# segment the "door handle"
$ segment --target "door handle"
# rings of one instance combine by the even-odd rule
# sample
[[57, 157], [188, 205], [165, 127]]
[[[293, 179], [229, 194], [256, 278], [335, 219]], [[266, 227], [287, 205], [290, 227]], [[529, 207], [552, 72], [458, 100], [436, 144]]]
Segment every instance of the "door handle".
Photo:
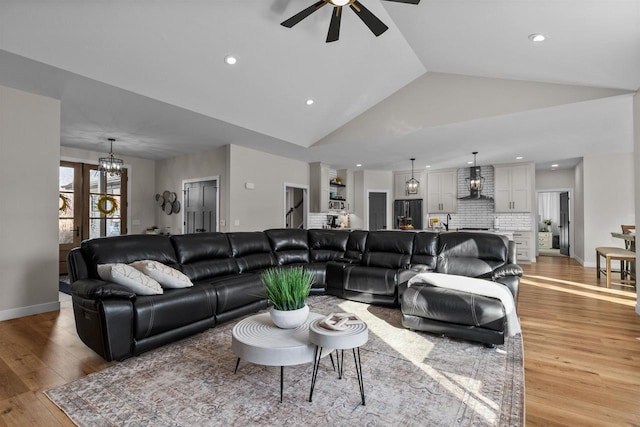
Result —
[[74, 229], [76, 237], [79, 237], [80, 235], [80, 229], [81, 228], [77, 227]]

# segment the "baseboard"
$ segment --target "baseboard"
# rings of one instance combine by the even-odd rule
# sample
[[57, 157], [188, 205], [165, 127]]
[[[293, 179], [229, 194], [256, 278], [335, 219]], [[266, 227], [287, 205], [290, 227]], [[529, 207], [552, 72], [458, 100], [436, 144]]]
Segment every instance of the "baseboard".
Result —
[[12, 309], [4, 310], [0, 311], [0, 321], [8, 320], [23, 317], [47, 312], [56, 311], [60, 310], [60, 303], [61, 302], [57, 301], [52, 302], [23, 307]]
[[574, 254], [574, 259], [580, 264], [584, 267], [595, 267], [595, 263], [592, 264], [594, 265], [589, 265], [585, 264], [585, 261], [581, 258], [575, 255]]

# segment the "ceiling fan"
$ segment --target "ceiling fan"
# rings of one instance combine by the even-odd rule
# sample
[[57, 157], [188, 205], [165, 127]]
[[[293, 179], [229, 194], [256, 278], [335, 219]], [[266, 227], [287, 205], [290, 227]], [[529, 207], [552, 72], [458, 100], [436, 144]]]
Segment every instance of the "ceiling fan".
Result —
[[[307, 17], [327, 4], [333, 5], [333, 11], [326, 41], [327, 43], [337, 41], [339, 37], [342, 8], [348, 5], [372, 32], [376, 37], [384, 33], [388, 28], [385, 24], [357, 0], [320, 0], [288, 19], [282, 22], [281, 25], [286, 27], [291, 28]], [[418, 4], [421, 0], [387, 0], [401, 3], [414, 4]]]

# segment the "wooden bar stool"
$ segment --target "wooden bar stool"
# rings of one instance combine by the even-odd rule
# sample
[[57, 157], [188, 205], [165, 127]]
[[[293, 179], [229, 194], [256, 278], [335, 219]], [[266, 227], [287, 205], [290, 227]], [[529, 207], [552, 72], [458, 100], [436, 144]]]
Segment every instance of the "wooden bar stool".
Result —
[[[635, 281], [633, 278], [625, 279], [625, 272], [623, 269], [624, 262], [635, 262], [636, 258], [635, 252], [617, 247], [596, 247], [596, 256], [597, 278], [601, 278], [601, 273], [606, 275], [606, 282], [607, 288], [610, 288], [612, 283], [624, 286], [630, 286], [635, 287]], [[611, 265], [611, 260], [616, 261], [620, 261], [621, 266], [620, 270], [612, 270]], [[620, 273], [621, 277], [619, 281], [616, 282], [612, 281], [611, 273]], [[600, 257], [604, 257], [606, 261], [605, 268], [601, 268]]]

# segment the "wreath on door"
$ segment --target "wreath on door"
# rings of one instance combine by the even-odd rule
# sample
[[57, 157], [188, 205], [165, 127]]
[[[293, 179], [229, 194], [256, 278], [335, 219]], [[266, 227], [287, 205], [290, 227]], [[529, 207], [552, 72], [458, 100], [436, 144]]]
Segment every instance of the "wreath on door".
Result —
[[112, 196], [108, 195], [102, 195], [98, 200], [96, 206], [101, 215], [107, 216], [111, 215], [117, 211], [118, 207], [118, 203], [116, 198]]
[[59, 212], [62, 213], [66, 213], [67, 211], [70, 207], [70, 197], [64, 194], [60, 194], [59, 197]]

